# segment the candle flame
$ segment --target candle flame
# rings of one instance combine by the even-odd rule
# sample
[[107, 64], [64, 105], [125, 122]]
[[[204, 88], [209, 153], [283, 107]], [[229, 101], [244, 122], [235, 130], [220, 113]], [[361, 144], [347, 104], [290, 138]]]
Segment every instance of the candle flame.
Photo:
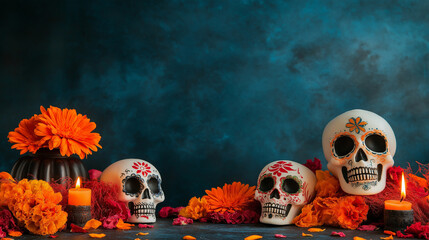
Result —
[[79, 176], [76, 182], [76, 188], [79, 189], [81, 184], [80, 178]]
[[406, 198], [406, 194], [405, 181], [404, 173], [402, 173], [401, 189], [401, 202]]

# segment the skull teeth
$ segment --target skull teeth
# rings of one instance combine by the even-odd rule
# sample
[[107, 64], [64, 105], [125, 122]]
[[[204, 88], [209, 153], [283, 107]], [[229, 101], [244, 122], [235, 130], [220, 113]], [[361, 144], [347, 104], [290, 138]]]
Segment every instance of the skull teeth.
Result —
[[135, 215], [138, 219], [140, 216], [155, 215], [155, 205], [152, 203], [142, 203], [134, 204], [133, 202], [129, 202], [129, 207], [131, 215]]
[[353, 168], [345, 172], [343, 168], [343, 170], [344, 178], [348, 180], [346, 181], [351, 183], [353, 182], [366, 181], [370, 181], [377, 180], [379, 175], [378, 170], [377, 168], [363, 167], [356, 167], [358, 168]]
[[262, 210], [262, 214], [264, 214], [264, 216], [269, 216], [270, 219], [273, 215], [279, 217], [287, 217], [289, 212], [291, 208], [291, 204], [286, 205], [282, 205], [274, 203], [267, 203], [263, 206]]

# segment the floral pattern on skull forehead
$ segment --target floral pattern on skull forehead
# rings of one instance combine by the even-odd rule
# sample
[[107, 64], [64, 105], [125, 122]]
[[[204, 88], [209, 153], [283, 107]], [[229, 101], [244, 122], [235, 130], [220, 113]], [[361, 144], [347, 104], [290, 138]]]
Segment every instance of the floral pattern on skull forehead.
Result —
[[268, 171], [272, 172], [273, 174], [280, 177], [283, 173], [287, 173], [290, 171], [294, 171], [296, 170], [292, 168], [292, 163], [284, 161], [278, 161], [278, 162], [268, 168]]
[[355, 131], [358, 135], [359, 134], [362, 132], [366, 132], [365, 127], [367, 124], [368, 123], [364, 121], [363, 122], [361, 117], [356, 117], [358, 118], [351, 117], [346, 125], [346, 126], [349, 130], [351, 132]]
[[136, 173], [139, 174], [143, 175], [145, 177], [150, 173], [152, 173], [151, 168], [147, 163], [141, 162], [134, 162], [132, 168], [133, 168], [137, 170]]

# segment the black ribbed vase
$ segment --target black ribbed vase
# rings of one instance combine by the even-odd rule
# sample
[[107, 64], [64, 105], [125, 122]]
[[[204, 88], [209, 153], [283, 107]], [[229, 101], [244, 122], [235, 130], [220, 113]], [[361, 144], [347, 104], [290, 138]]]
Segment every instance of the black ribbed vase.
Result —
[[25, 178], [43, 180], [49, 182], [69, 177], [75, 180], [79, 177], [86, 179], [88, 178], [88, 174], [82, 162], [79, 158], [72, 156], [69, 157], [61, 155], [59, 149], [50, 150], [46, 148], [43, 148], [38, 150], [35, 154], [24, 156], [18, 159], [13, 166], [11, 173], [12, 177], [19, 181]]

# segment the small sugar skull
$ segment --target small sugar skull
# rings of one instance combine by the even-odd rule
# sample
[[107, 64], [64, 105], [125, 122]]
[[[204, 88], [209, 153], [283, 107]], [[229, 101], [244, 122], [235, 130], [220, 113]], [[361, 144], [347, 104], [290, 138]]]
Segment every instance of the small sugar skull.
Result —
[[340, 185], [344, 192], [355, 195], [370, 195], [379, 193], [385, 188], [386, 182], [386, 172], [394, 163], [393, 157], [396, 150], [396, 141], [394, 133], [391, 127], [387, 121], [375, 113], [363, 110], [351, 110], [340, 115], [329, 122], [325, 128], [322, 137], [323, 149], [325, 157], [328, 162], [327, 166], [330, 172], [339, 179]]
[[146, 161], [138, 159], [125, 159], [114, 163], [104, 170], [101, 176], [101, 181], [116, 184], [120, 186], [121, 190], [119, 194], [119, 200], [128, 203], [128, 207], [132, 216], [126, 221], [136, 223], [152, 223], [156, 221], [155, 211], [157, 204], [164, 201], [165, 197], [161, 187], [161, 176], [158, 171], [153, 165]]
[[300, 213], [302, 207], [313, 199], [316, 180], [315, 174], [305, 166], [295, 162], [286, 160], [281, 160], [270, 163], [263, 168], [259, 176], [257, 187], [255, 194], [255, 199], [261, 203], [262, 209], [260, 218], [260, 222], [268, 224], [283, 225], [292, 224], [292, 220]]

